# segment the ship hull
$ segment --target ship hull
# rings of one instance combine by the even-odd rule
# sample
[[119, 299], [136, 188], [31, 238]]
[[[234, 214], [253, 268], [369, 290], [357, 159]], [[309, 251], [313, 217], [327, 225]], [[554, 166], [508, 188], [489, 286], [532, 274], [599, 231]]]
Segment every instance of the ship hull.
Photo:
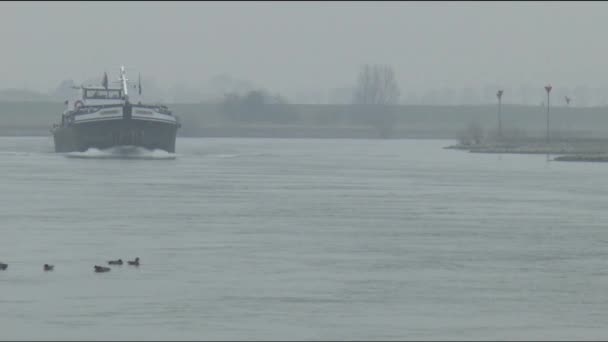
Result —
[[91, 148], [104, 149], [119, 146], [133, 146], [142, 147], [151, 150], [160, 149], [171, 153], [175, 153], [175, 147], [177, 128], [177, 124], [154, 121], [142, 120], [133, 120], [117, 119], [115, 120], [92, 121], [88, 122], [75, 123], [68, 126], [58, 127], [53, 130], [54, 143], [56, 152], [83, 152]]

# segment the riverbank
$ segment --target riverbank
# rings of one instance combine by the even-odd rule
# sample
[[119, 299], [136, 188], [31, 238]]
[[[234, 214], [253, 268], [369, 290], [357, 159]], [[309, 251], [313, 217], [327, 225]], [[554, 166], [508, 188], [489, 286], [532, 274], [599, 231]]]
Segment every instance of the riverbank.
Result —
[[[269, 105], [268, 111], [277, 115], [263, 119], [236, 120], [226, 113], [219, 104], [203, 103], [193, 104], [175, 103], [169, 105], [173, 112], [179, 116], [183, 124], [177, 135], [184, 137], [275, 137], [287, 138], [418, 139], [458, 139], [471, 123], [476, 123], [485, 136], [496, 128], [495, 105], [467, 106], [426, 106], [404, 105], [394, 106], [389, 116], [370, 111], [362, 114], [361, 108], [351, 105], [315, 105], [309, 104]], [[50, 134], [49, 129], [60, 120], [61, 112], [66, 108], [62, 103], [48, 102], [0, 102], [0, 136], [42, 136]], [[608, 137], [608, 117], [606, 108], [556, 108], [552, 111], [553, 133], [568, 137], [587, 138]], [[544, 113], [534, 106], [504, 105], [503, 127], [507, 130], [517, 130], [524, 137], [544, 137], [545, 127]], [[280, 120], [280, 113], [288, 114], [289, 120]]]

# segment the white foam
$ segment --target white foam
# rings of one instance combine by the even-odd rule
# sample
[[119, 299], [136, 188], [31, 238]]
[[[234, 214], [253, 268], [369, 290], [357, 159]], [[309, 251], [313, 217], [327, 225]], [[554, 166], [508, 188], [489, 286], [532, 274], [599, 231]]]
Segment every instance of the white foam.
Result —
[[235, 158], [241, 156], [238, 154], [214, 154], [216, 155], [212, 155], [218, 158]]
[[153, 150], [149, 150], [145, 148], [136, 146], [118, 146], [107, 149], [90, 148], [84, 152], [70, 152], [65, 154], [66, 157], [71, 158], [94, 159], [146, 159], [159, 160], [176, 159], [177, 155], [174, 153], [170, 153], [166, 151], [157, 149]]

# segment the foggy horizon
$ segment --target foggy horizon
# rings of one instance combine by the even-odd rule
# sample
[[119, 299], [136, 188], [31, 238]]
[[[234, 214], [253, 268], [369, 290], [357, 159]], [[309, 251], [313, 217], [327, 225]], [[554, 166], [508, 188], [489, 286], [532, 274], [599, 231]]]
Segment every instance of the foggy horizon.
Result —
[[[604, 104], [603, 94], [608, 86], [601, 73], [607, 49], [597, 43], [608, 24], [603, 21], [607, 5], [595, 2], [519, 2], [491, 3], [457, 2], [257, 2], [180, 2], [134, 2], [40, 3], [4, 2], [0, 14], [0, 34], [4, 45], [0, 78], [0, 89], [29, 89], [45, 93], [52, 91], [65, 79], [80, 82], [99, 77], [106, 71], [115, 80], [120, 65], [125, 65], [132, 80], [141, 72], [143, 79], [164, 90], [181, 88], [199, 93], [211, 93], [210, 80], [222, 75], [283, 95], [293, 102], [328, 102], [329, 94], [341, 90], [346, 95], [355, 82], [360, 66], [367, 63], [392, 65], [401, 89], [401, 103], [420, 103], [434, 91], [436, 97], [446, 96], [450, 89], [460, 92], [468, 88], [477, 94], [478, 102], [490, 102], [496, 88], [506, 88], [504, 102], [523, 102], [520, 88], [528, 86], [532, 105], [542, 102], [543, 84], [550, 83], [557, 89], [587, 89]], [[449, 102], [462, 103], [461, 95], [454, 95]]]

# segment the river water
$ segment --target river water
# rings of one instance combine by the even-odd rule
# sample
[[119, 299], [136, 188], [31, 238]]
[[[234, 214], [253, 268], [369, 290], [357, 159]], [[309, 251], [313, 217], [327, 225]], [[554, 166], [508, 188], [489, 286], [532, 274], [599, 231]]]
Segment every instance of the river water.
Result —
[[[177, 139], [177, 156], [155, 151], [124, 157], [108, 150], [56, 155], [50, 138], [0, 138], [0, 260], [9, 264], [7, 271], [0, 271], [0, 339], [27, 340], [351, 340], [606, 339], [608, 335], [608, 164], [551, 162], [543, 155], [510, 155], [478, 154], [442, 149], [452, 141], [416, 140]], [[109, 273], [93, 273], [93, 266], [111, 259], [130, 259], [141, 257], [141, 267], [113, 266]], [[56, 265], [54, 272], [42, 272], [44, 262]]]

